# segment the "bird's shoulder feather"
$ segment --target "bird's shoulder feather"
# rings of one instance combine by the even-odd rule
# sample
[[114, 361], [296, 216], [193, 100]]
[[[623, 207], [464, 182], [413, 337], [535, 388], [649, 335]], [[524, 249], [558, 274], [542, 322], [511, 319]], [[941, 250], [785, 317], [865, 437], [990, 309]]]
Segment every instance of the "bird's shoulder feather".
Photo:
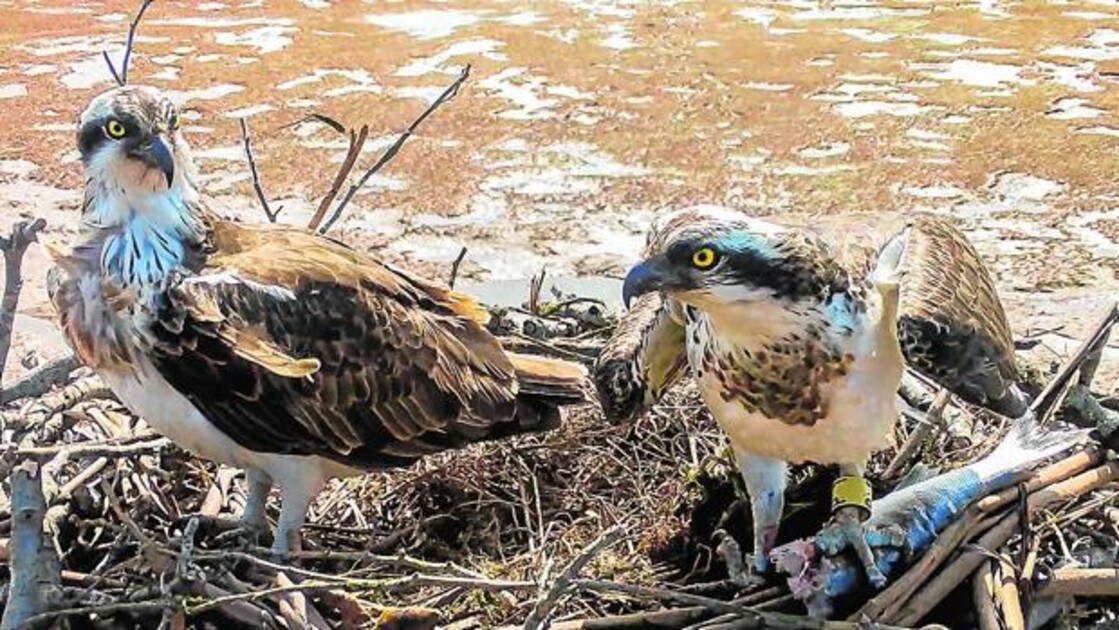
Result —
[[1021, 399], [1008, 391], [1018, 378], [1011, 329], [994, 281], [978, 253], [951, 218], [929, 213], [892, 214], [852, 214], [810, 220], [812, 230], [827, 243], [835, 261], [853, 277], [867, 278], [883, 246], [893, 237], [908, 228], [909, 234], [901, 269], [898, 332], [903, 352], [909, 365], [933, 378], [966, 400], [1011, 415], [1021, 412]]
[[485, 437], [494, 425], [512, 420], [518, 387], [514, 367], [495, 338], [481, 324], [483, 309], [472, 299], [402, 272], [341, 244], [304, 231], [211, 221], [209, 256], [196, 272], [167, 288], [154, 312], [149, 344], [152, 362], [171, 385], [190, 398], [216, 426], [250, 449], [262, 451], [322, 455], [356, 465], [403, 463], [427, 453]]

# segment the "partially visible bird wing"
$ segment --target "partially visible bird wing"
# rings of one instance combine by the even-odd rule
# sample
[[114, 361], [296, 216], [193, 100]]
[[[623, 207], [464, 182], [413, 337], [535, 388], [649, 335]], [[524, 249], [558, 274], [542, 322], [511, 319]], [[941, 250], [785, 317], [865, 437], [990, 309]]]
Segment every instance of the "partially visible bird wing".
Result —
[[1024, 412], [1026, 403], [1015, 385], [1018, 378], [1011, 330], [993, 280], [975, 249], [948, 217], [920, 213], [892, 218], [861, 215], [838, 217], [821, 229], [835, 246], [837, 260], [857, 277], [862, 277], [870, 271], [882, 246], [907, 226], [911, 228], [902, 268], [898, 329], [902, 350], [909, 365], [930, 377], [966, 401], [1015, 418]]
[[647, 407], [655, 403], [683, 374], [686, 366], [685, 328], [671, 312], [672, 304], [657, 293], [649, 293], [639, 297], [621, 318], [616, 329], [599, 355], [594, 368], [594, 380], [606, 417], [613, 421], [632, 420]]
[[1026, 411], [1026, 402], [1015, 386], [1018, 378], [1011, 330], [994, 282], [975, 249], [948, 219], [932, 215], [920, 215], [912, 219], [913, 230], [909, 244], [906, 278], [902, 281], [899, 317], [899, 337], [904, 354], [911, 366], [933, 378], [965, 400], [1011, 417], [1017, 417]]
[[213, 252], [203, 268], [165, 291], [149, 328], [148, 355], [159, 374], [194, 403], [217, 428], [248, 449], [265, 452], [319, 455], [364, 468], [399, 465], [429, 453], [517, 431], [518, 369], [481, 323], [486, 311], [470, 298], [407, 275], [341, 245], [304, 232], [214, 222], [212, 236]]
[[110, 283], [101, 282], [98, 290], [102, 293], [109, 308], [89, 308], [80, 279], [89, 276], [99, 257], [85, 246], [69, 250], [46, 243], [47, 251], [56, 264], [47, 271], [46, 286], [47, 292], [64, 338], [81, 362], [98, 370], [130, 372], [129, 336], [117, 328], [112, 320], [116, 308], [125, 308], [135, 296], [134, 291], [122, 291]]

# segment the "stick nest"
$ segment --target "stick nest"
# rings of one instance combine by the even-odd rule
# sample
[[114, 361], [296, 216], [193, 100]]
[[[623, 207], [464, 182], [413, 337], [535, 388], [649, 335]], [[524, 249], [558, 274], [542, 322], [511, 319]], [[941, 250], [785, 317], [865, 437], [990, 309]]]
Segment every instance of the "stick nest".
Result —
[[[593, 407], [570, 412], [560, 430], [429, 457], [411, 468], [332, 482], [312, 506], [304, 533], [304, 550], [290, 567], [271, 564], [262, 545], [227, 527], [244, 506], [244, 474], [193, 457], [160, 438], [118, 403], [99, 382], [79, 369], [62, 385], [39, 397], [11, 402], [4, 414], [5, 478], [18, 461], [38, 460], [46, 499], [44, 536], [61, 562], [61, 579], [49, 596], [48, 610], [78, 609], [50, 622], [78, 627], [344, 627], [424, 628], [439, 625], [463, 628], [524, 624], [564, 570], [611, 527], [621, 530], [620, 541], [586, 556], [582, 576], [727, 601], [743, 594], [726, 580], [715, 531], [726, 530], [749, 550], [749, 508], [726, 442], [691, 387], [683, 387], [632, 426], [610, 426]], [[1002, 551], [1014, 559], [1034, 548], [1038, 579], [1061, 566], [1115, 566], [1119, 531], [1118, 489], [1113, 483], [1048, 513], [1031, 515], [1031, 528]], [[1005, 420], [956, 407], [947, 424], [919, 447], [918, 457], [902, 466], [900, 477], [933, 464], [947, 470], [987, 453], [1003, 434]], [[832, 469], [803, 465], [794, 469], [781, 540], [810, 536], [824, 523]], [[657, 598], [602, 594], [564, 584], [545, 613], [553, 620], [615, 618], [662, 608]], [[928, 618], [957, 628], [976, 625], [969, 588], [961, 587]], [[1115, 618], [1094, 598], [1060, 599], [1064, 620], [1087, 625]], [[778, 580], [754, 594], [755, 608], [802, 614]], [[512, 340], [591, 355], [609, 327], [591, 334], [572, 327], [578, 342]], [[0, 558], [7, 561], [13, 522], [7, 482], [0, 508]], [[899, 423], [897, 444], [904, 444], [925, 418], [919, 410]], [[894, 465], [895, 449], [874, 458], [872, 478]], [[884, 493], [897, 479], [878, 479], [878, 493]], [[275, 492], [268, 513], [273, 522], [279, 511]], [[0, 567], [0, 579], [8, 580], [7, 564]]]

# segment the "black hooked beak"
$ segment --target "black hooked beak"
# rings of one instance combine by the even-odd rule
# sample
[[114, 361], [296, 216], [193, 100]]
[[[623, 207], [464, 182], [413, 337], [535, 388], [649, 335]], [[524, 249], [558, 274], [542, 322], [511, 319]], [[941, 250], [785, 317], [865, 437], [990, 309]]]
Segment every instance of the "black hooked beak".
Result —
[[632, 300], [638, 296], [665, 288], [668, 278], [655, 261], [643, 261], [635, 266], [628, 272], [623, 285], [623, 302], [628, 310]]
[[150, 167], [158, 168], [165, 176], [168, 188], [171, 187], [174, 177], [174, 159], [171, 152], [166, 143], [160, 135], [154, 135], [139, 144], [129, 152], [129, 156], [138, 159]]

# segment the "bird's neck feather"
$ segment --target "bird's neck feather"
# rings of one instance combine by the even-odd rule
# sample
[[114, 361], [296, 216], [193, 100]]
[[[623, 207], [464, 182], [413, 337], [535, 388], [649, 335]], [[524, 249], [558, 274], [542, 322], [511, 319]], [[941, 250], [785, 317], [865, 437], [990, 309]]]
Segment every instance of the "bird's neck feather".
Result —
[[781, 299], [773, 297], [704, 306], [704, 311], [723, 345], [751, 351], [762, 349], [774, 343], [800, 335], [811, 329], [819, 330], [821, 342], [838, 347], [844, 347], [859, 340], [870, 323], [877, 322], [878, 312], [869, 313], [864, 300], [847, 292], [837, 292], [825, 298]]
[[111, 185], [97, 185], [91, 179], [86, 188], [84, 220], [87, 227], [97, 232], [102, 244], [99, 252], [101, 273], [111, 277], [122, 285], [131, 286], [156, 284], [172, 270], [184, 263], [189, 252], [203, 242], [206, 236], [196, 192], [189, 184], [184, 186], [177, 180], [174, 186], [164, 191], [139, 193]]
[[720, 342], [738, 349], [753, 351], [764, 348], [805, 328], [808, 323], [818, 317], [810, 310], [797, 308], [796, 304], [772, 300], [760, 300], [749, 302], [739, 302], [720, 307], [704, 309]]

